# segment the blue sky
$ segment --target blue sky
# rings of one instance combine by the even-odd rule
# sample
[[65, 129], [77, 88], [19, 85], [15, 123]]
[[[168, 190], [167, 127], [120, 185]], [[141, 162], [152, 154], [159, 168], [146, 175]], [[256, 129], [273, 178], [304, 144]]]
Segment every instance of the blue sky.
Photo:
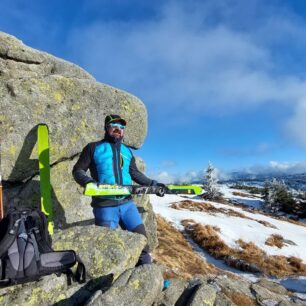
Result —
[[148, 110], [149, 120], [149, 131], [145, 144], [137, 153], [146, 161], [148, 175], [167, 182], [179, 178], [183, 179], [201, 176], [209, 160], [223, 173], [235, 170], [244, 170], [257, 173], [272, 170], [288, 172], [306, 172], [306, 77], [306, 1], [223, 0], [207, 1], [139, 1], [100, 0], [84, 1], [21, 1], [1, 0], [0, 30], [16, 36], [26, 44], [73, 62], [87, 70], [99, 81], [126, 90], [143, 100]]

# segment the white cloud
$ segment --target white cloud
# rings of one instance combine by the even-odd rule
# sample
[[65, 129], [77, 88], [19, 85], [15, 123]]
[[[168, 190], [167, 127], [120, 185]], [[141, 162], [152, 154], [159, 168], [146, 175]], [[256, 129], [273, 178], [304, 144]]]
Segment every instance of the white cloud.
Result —
[[306, 161], [296, 162], [290, 162], [282, 161], [284, 162], [276, 161], [271, 161], [266, 165], [255, 165], [249, 168], [244, 170], [245, 171], [251, 174], [290, 174], [305, 173], [306, 171]]
[[[275, 161], [271, 161], [266, 164], [258, 164], [251, 166], [247, 168], [240, 168], [235, 170], [235, 172], [247, 173], [254, 175], [285, 175], [302, 173], [306, 173], [306, 161], [297, 162]], [[151, 177], [159, 182], [166, 184], [171, 184], [175, 183], [178, 184], [182, 183], [199, 182], [203, 182], [206, 172], [206, 168], [201, 171], [190, 171], [183, 173], [174, 173], [166, 171], [162, 171], [155, 173], [150, 173], [148, 177]], [[221, 169], [217, 168], [216, 169], [217, 176], [219, 180], [227, 180], [232, 178], [231, 172], [226, 172]]]
[[[198, 116], [202, 113], [221, 113], [225, 114], [261, 107], [264, 112], [265, 103], [273, 103], [279, 107], [283, 105], [299, 112], [301, 107], [299, 100], [306, 94], [306, 81], [290, 71], [290, 67], [286, 67], [286, 60], [280, 68], [279, 54], [273, 47], [283, 44], [289, 39], [292, 48], [296, 45], [306, 45], [304, 25], [300, 20], [295, 21], [295, 15], [286, 12], [286, 8], [278, 9], [274, 6], [267, 6], [268, 17], [264, 14], [256, 21], [256, 13], [253, 17], [245, 4], [237, 0], [235, 7], [222, 0], [212, 4], [195, 1], [192, 5], [188, 6], [182, 2], [169, 1], [164, 4], [155, 18], [140, 22], [98, 21], [86, 27], [77, 29], [70, 35], [70, 47], [75, 50], [79, 61], [101, 81], [127, 90], [142, 98], [147, 105], [151, 114], [158, 113], [161, 118], [166, 118], [170, 115], [177, 117], [177, 122]], [[296, 140], [303, 144], [305, 140], [299, 131], [304, 125], [300, 115], [290, 119], [289, 128]], [[240, 5], [251, 17], [246, 31], [234, 25], [233, 17], [242, 18], [239, 14]], [[263, 1], [251, 1], [257, 11]], [[295, 43], [295, 38], [299, 38], [299, 44]], [[215, 17], [219, 14], [220, 18]]]
[[171, 173], [167, 171], [160, 171], [162, 172], [148, 174], [148, 175], [159, 182], [166, 184], [170, 184], [177, 183], [175, 184], [185, 183], [189, 183], [195, 181], [203, 181], [204, 176], [203, 171], [189, 171], [185, 173]]
[[152, 178], [153, 178], [159, 182], [162, 183], [166, 184], [170, 184], [174, 182], [175, 180], [174, 176], [171, 174], [165, 171], [164, 171], [162, 172], [161, 172], [157, 174], [152, 176]]

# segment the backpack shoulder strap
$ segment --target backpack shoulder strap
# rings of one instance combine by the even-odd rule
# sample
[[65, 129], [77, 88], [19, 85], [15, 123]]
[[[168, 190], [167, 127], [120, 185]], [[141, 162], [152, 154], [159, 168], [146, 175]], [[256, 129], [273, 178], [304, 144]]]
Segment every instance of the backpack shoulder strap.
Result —
[[17, 235], [19, 230], [21, 220], [21, 216], [17, 211], [13, 210], [9, 211], [7, 215], [1, 220], [0, 225], [1, 231], [3, 235], [3, 237], [0, 242], [0, 258], [2, 258], [7, 251], [11, 246], [16, 238]]
[[48, 231], [47, 219], [45, 215], [38, 209], [33, 209], [31, 212], [30, 217], [34, 232], [35, 232], [35, 236], [39, 247], [43, 252], [52, 252], [53, 250], [51, 246], [51, 238]]

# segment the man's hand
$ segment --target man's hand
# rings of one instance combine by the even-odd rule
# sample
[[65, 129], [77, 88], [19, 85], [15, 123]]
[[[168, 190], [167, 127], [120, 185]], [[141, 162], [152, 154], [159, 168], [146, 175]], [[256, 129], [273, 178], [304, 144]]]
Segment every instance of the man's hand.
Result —
[[158, 181], [153, 180], [151, 186], [157, 187], [156, 195], [162, 197], [164, 196], [168, 188], [167, 187], [165, 184], [157, 182]]

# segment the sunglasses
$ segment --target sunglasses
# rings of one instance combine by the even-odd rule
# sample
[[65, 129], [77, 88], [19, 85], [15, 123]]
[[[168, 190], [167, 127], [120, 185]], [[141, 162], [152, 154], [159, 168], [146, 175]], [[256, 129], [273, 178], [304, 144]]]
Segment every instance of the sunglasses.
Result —
[[119, 123], [111, 123], [107, 126], [110, 127], [114, 128], [117, 127], [121, 129], [125, 129], [125, 126]]

